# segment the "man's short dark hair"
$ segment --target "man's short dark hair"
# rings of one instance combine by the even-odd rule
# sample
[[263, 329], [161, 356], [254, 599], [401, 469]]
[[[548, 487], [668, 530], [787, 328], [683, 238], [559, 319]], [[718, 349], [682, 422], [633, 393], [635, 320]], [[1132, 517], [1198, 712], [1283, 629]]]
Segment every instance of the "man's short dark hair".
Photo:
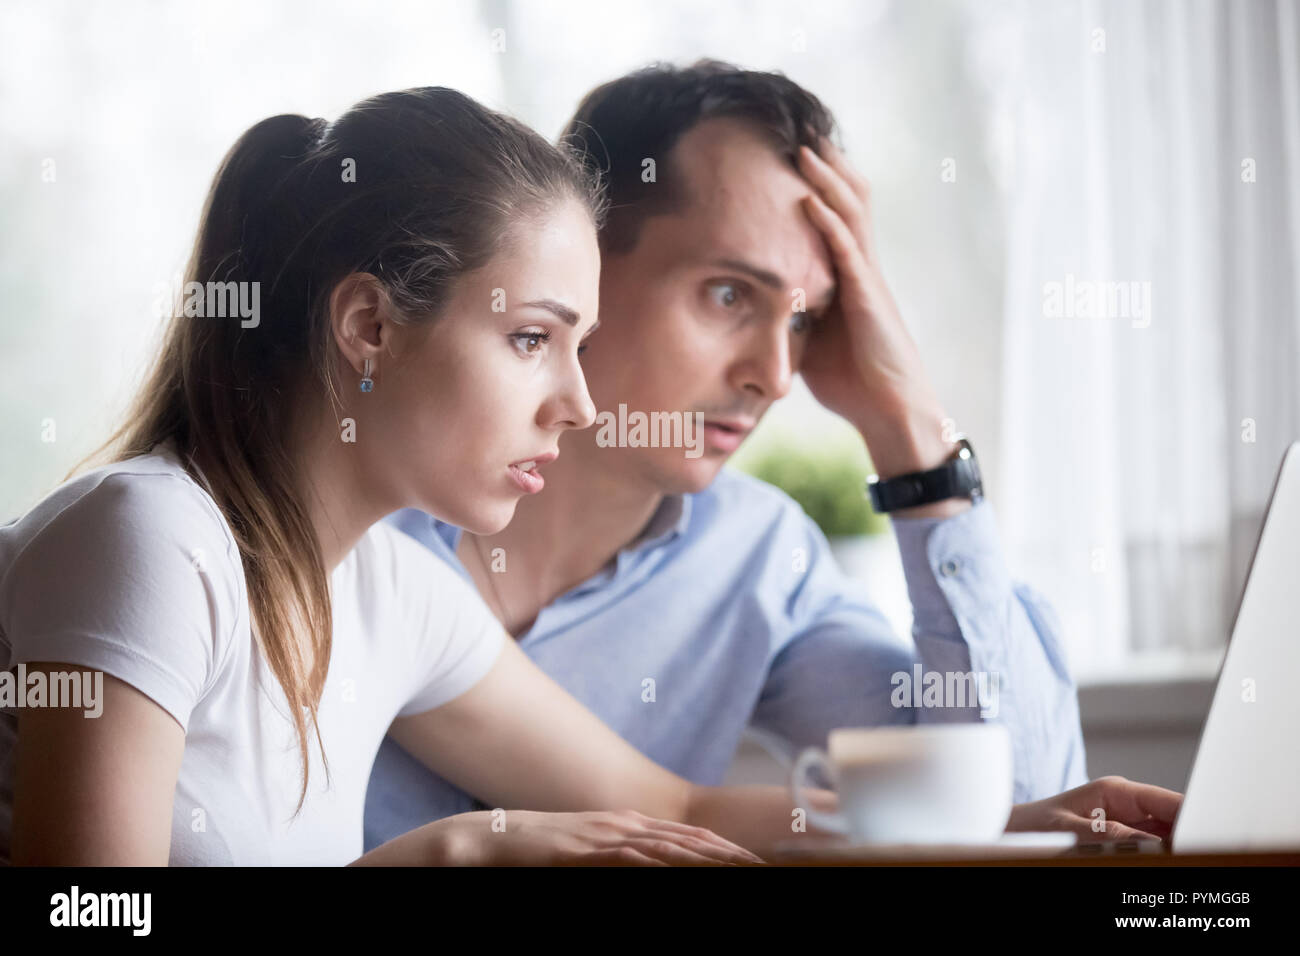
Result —
[[[575, 147], [589, 167], [603, 178], [610, 210], [600, 234], [601, 252], [618, 254], [630, 251], [636, 244], [642, 224], [649, 216], [674, 211], [685, 200], [665, 162], [680, 137], [703, 120], [725, 117], [746, 121], [768, 136], [774, 148], [793, 164], [799, 145], [815, 146], [834, 131], [834, 118], [818, 98], [778, 72], [750, 71], [707, 58], [685, 68], [657, 63], [601, 85], [586, 95], [560, 138]], [[657, 182], [642, 182], [643, 160], [655, 159]]]

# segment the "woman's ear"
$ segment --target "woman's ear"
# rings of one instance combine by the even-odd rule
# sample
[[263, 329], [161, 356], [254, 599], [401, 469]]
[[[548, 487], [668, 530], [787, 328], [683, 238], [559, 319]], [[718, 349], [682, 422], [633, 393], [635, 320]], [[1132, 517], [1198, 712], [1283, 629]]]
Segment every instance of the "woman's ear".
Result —
[[395, 325], [391, 312], [391, 304], [385, 290], [376, 277], [368, 273], [354, 273], [347, 276], [336, 285], [330, 297], [330, 321], [331, 331], [342, 358], [359, 376], [364, 375], [366, 360], [370, 360], [370, 375], [375, 377], [381, 365], [381, 356], [390, 354]]

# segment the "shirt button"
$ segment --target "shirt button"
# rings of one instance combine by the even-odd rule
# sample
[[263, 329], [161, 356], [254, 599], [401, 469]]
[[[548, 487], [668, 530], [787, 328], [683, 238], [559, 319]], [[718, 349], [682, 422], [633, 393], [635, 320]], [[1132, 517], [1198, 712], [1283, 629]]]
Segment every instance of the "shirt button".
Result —
[[949, 559], [943, 562], [940, 567], [941, 572], [944, 576], [951, 577], [956, 575], [959, 571], [961, 566], [959, 562], [955, 560]]

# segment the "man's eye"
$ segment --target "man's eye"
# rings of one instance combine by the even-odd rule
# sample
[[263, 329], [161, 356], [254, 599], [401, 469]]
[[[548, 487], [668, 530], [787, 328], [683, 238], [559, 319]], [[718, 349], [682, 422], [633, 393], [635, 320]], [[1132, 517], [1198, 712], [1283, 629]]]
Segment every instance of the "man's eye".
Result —
[[734, 283], [714, 283], [710, 288], [710, 294], [716, 304], [728, 309], [732, 308], [741, 301], [741, 291]]
[[[541, 344], [549, 341], [551, 336], [549, 332], [525, 332], [521, 333], [515, 333], [510, 336], [515, 342], [516, 347], [523, 355], [531, 355], [540, 350]], [[521, 344], [525, 347], [520, 348]]]
[[812, 328], [819, 325], [825, 317], [825, 310], [817, 312], [797, 312], [791, 314], [791, 326], [793, 331], [799, 334], [810, 332]]

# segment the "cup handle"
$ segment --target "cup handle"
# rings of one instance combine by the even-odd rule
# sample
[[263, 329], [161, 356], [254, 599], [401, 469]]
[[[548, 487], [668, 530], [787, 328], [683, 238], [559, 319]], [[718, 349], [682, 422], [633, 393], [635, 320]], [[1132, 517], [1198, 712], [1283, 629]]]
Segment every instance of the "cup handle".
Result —
[[819, 828], [843, 835], [848, 835], [848, 827], [841, 813], [826, 813], [813, 809], [805, 800], [804, 777], [808, 769], [815, 766], [821, 768], [831, 781], [834, 788], [838, 790], [838, 777], [826, 753], [817, 747], [808, 747], [801, 752], [793, 765], [791, 773], [791, 788], [795, 807], [803, 809], [808, 820]]

